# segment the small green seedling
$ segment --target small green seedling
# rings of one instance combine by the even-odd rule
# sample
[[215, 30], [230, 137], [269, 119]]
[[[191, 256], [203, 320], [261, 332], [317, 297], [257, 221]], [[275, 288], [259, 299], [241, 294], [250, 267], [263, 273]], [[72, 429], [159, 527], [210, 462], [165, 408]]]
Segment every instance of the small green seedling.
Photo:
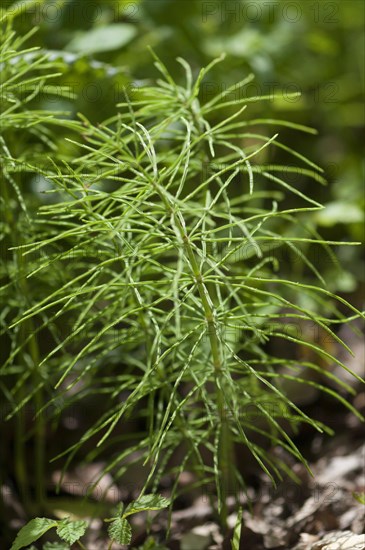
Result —
[[[56, 528], [57, 534], [61, 540], [57, 542], [46, 542], [43, 546], [43, 550], [71, 550], [72, 545], [76, 543], [84, 550], [86, 548], [80, 540], [85, 533], [89, 523], [85, 520], [79, 520], [73, 521], [66, 517], [60, 520], [45, 518], [35, 518], [28, 522], [19, 532], [10, 550], [19, 550], [36, 541], [52, 528]], [[109, 522], [108, 533], [110, 540], [108, 550], [111, 550], [114, 542], [124, 545], [130, 544], [132, 537], [132, 528], [127, 517], [143, 511], [159, 510], [165, 508], [170, 504], [169, 500], [159, 495], [150, 494], [141, 496], [140, 498], [131, 502], [125, 509], [122, 503], [119, 507], [117, 516], [103, 520]], [[27, 550], [36, 550], [34, 545]]]

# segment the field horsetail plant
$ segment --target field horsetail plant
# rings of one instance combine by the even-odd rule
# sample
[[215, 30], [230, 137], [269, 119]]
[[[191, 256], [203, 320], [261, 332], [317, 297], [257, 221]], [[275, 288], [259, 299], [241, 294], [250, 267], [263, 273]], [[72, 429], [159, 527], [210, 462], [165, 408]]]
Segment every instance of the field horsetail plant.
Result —
[[[249, 117], [250, 104], [280, 99], [280, 94], [256, 98], [243, 93], [232, 100], [232, 90], [246, 90], [252, 75], [208, 99], [203, 96], [204, 85], [218, 58], [194, 77], [186, 60], [177, 59], [186, 75], [186, 86], [178, 85], [158, 57], [153, 57], [160, 76], [155, 85], [136, 87], [128, 91], [114, 116], [95, 126], [81, 113], [77, 122], [64, 115], [28, 108], [46, 78], [56, 79], [62, 60], [52, 62], [38, 50], [28, 63], [9, 29], [1, 59], [4, 75], [1, 102], [9, 101], [1, 116], [2, 200], [8, 213], [4, 220], [7, 268], [3, 274], [2, 298], [8, 302], [1, 318], [9, 343], [2, 369], [1, 387], [20, 436], [15, 458], [16, 483], [27, 486], [24, 435], [28, 427], [22, 411], [32, 403], [35, 413], [29, 436], [34, 439], [37, 499], [29, 508], [35, 515], [44, 509], [45, 434], [58, 427], [57, 418], [76, 403], [94, 403], [97, 408], [80, 438], [52, 459], [63, 459], [64, 471], [79, 452], [87, 462], [108, 456], [99, 478], [110, 473], [115, 483], [128, 479], [129, 471], [138, 467], [140, 497], [161, 494], [164, 479], [169, 476], [171, 506], [184, 489], [179, 482], [182, 472], [191, 472], [192, 486], [207, 493], [224, 533], [227, 528], [227, 496], [246, 489], [241, 457], [250, 453], [273, 482], [291, 473], [287, 456], [308, 465], [292, 438], [301, 422], [320, 432], [331, 430], [302, 411], [290, 387], [302, 384], [302, 392], [321, 390], [360, 417], [343, 395], [353, 389], [333, 373], [333, 364], [349, 370], [336, 356], [334, 345], [351, 352], [336, 328], [364, 314], [328, 289], [313, 251], [335, 263], [334, 246], [357, 244], [323, 240], [309, 220], [312, 212], [323, 207], [299, 188], [302, 178], [311, 179], [316, 186], [326, 183], [320, 167], [280, 141], [280, 127], [289, 127], [294, 132], [316, 133], [310, 128], [282, 120]], [[270, 162], [278, 148], [288, 154], [288, 166]], [[23, 153], [13, 138], [20, 127], [27, 153]], [[28, 84], [21, 98], [15, 85], [20, 77]], [[287, 353], [293, 344], [305, 351], [299, 358]], [[29, 185], [37, 186], [37, 198], [30, 202]]]

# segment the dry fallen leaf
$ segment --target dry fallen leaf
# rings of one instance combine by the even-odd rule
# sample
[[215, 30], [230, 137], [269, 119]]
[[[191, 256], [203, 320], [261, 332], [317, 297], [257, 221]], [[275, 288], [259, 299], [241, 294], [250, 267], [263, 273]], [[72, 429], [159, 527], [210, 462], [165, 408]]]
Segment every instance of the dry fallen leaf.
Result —
[[323, 537], [321, 541], [315, 543], [311, 546], [309, 550], [365, 550], [365, 535], [357, 535], [349, 531], [334, 531], [329, 533], [328, 533]]

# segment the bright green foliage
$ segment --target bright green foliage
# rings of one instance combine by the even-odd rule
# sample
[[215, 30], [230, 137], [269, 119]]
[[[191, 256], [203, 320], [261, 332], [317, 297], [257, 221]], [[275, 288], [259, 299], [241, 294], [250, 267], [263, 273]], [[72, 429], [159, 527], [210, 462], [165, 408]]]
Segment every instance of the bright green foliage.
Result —
[[129, 522], [125, 519], [120, 518], [116, 518], [110, 525], [108, 529], [108, 534], [111, 540], [115, 541], [121, 544], [129, 544], [131, 540], [132, 536], [132, 530]]
[[32, 543], [37, 540], [43, 535], [50, 529], [57, 526], [57, 521], [55, 520], [44, 518], [34, 518], [21, 529], [18, 534], [10, 550], [18, 550]]
[[[274, 336], [306, 347], [327, 362], [343, 363], [294, 329], [305, 319], [343, 346], [330, 324], [345, 321], [315, 265], [301, 251], [301, 244], [317, 242], [330, 257], [329, 245], [305, 224], [306, 212], [322, 207], [281, 178], [284, 166], [255, 164], [255, 160], [266, 147], [283, 147], [276, 135], [258, 134], [243, 114], [250, 100], [236, 102], [231, 117], [218, 118], [220, 111], [230, 106], [223, 93], [204, 105], [199, 102], [199, 87], [208, 70], [203, 70], [194, 83], [188, 64], [180, 60], [186, 71], [186, 89], [176, 85], [159, 60], [155, 63], [165, 79], [156, 87], [137, 90], [134, 99], [119, 106], [120, 114], [96, 128], [83, 119], [84, 135], [77, 161], [56, 165], [44, 175], [58, 191], [59, 200], [43, 206], [32, 226], [40, 236], [18, 248], [28, 259], [28, 281], [37, 287], [38, 277], [47, 278], [52, 289], [31, 306], [12, 325], [13, 329], [30, 319], [39, 319], [37, 332], [53, 326], [67, 329], [38, 365], [64, 397], [80, 380], [86, 389], [109, 396], [109, 406], [97, 423], [84, 434], [84, 441], [100, 432], [99, 447], [109, 439], [123, 418], [142, 413], [148, 425], [147, 437], [142, 436], [137, 447], [151, 466], [147, 484], [158, 481], [168, 455], [183, 442], [189, 446], [180, 468], [192, 467], [203, 483], [215, 478], [221, 508], [228, 485], [240, 481], [232, 465], [232, 442], [245, 444], [269, 476], [279, 475], [280, 464], [246, 434], [255, 430], [303, 461], [305, 461], [280, 424], [280, 417], [306, 422], [321, 432], [325, 428], [301, 412], [284, 390], [286, 381], [315, 383], [297, 374], [299, 362], [268, 355], [264, 345]], [[282, 247], [294, 252], [318, 280], [318, 284], [304, 284], [283, 278], [277, 252]], [[289, 148], [287, 152], [299, 161], [296, 170], [323, 184], [319, 168]], [[287, 209], [279, 207], [286, 194], [295, 193], [299, 207]], [[286, 219], [288, 229], [285, 235], [276, 231], [276, 219]], [[202, 445], [213, 455], [209, 466], [199, 452]], [[282, 330], [283, 307], [286, 320], [292, 323], [293, 332]], [[342, 299], [337, 299], [356, 316], [360, 314]], [[115, 457], [114, 466], [123, 464], [125, 453]], [[306, 361], [303, 367], [317, 371], [315, 362]], [[332, 389], [321, 388], [348, 406]], [[118, 396], [123, 392], [127, 397], [120, 406]], [[239, 145], [249, 139], [251, 144], [244, 149]], [[267, 121], [277, 126], [291, 123]], [[119, 364], [117, 371], [105, 365]], [[62, 275], [54, 281], [54, 272]]]
[[[60, 520], [56, 520], [45, 518], [35, 518], [26, 524], [19, 532], [10, 550], [18, 550], [37, 540], [47, 532], [50, 528], [56, 528], [58, 536], [64, 541], [71, 545], [80, 539], [85, 533], [87, 526], [87, 521], [71, 521], [67, 518]], [[61, 550], [66, 550], [70, 547], [62, 542], [48, 543], [43, 546], [44, 550], [48, 549]]]
[[82, 520], [74, 521], [70, 521], [67, 517], [58, 523], [57, 529], [57, 533], [60, 538], [65, 541], [71, 545], [84, 535], [87, 527], [87, 522]]
[[130, 515], [138, 513], [143, 511], [156, 510], [160, 510], [167, 507], [170, 503], [169, 500], [159, 495], [154, 495], [145, 495], [141, 496], [138, 500], [131, 502], [125, 509], [122, 515], [123, 519], [124, 518]]
[[[255, 162], [267, 147], [282, 147], [299, 162], [296, 171], [324, 184], [320, 168], [280, 142], [276, 134], [259, 133], [244, 113], [252, 98], [234, 102], [231, 117], [220, 116], [232, 103], [224, 99], [228, 90], [203, 105], [199, 100], [199, 88], [209, 69], [202, 71], [195, 82], [186, 61], [179, 60], [186, 71], [186, 88], [177, 85], [159, 60], [155, 63], [164, 78], [157, 86], [135, 90], [134, 97], [119, 106], [119, 114], [96, 128], [83, 118], [84, 138], [79, 142], [80, 152], [74, 162], [58, 164], [44, 174], [57, 192], [57, 200], [43, 206], [32, 226], [38, 237], [18, 249], [28, 260], [28, 280], [36, 287], [39, 277], [49, 280], [50, 289], [12, 324], [13, 329], [30, 319], [39, 319], [37, 333], [54, 326], [58, 334], [56, 345], [40, 360], [40, 367], [65, 399], [76, 383], [82, 382], [85, 392], [102, 392], [110, 401], [99, 421], [84, 434], [83, 442], [100, 433], [98, 447], [104, 445], [124, 418], [143, 415], [149, 428], [136, 445], [118, 455], [108, 467], [122, 468], [126, 456], [138, 449], [151, 468], [145, 487], [157, 482], [165, 470], [166, 459], [182, 442], [188, 447], [179, 469], [192, 468], [203, 484], [215, 479], [221, 511], [228, 486], [242, 483], [232, 461], [232, 443], [245, 444], [269, 476], [279, 476], [284, 465], [247, 435], [256, 431], [304, 462], [304, 458], [280, 424], [282, 417], [308, 423], [321, 432], [325, 427], [305, 415], [284, 391], [289, 381], [315, 385], [352, 409], [339, 394], [300, 374], [302, 369], [315, 372], [320, 368], [315, 359], [346, 366], [297, 328], [305, 321], [348, 349], [331, 327], [347, 319], [336, 306], [336, 301], [347, 307], [355, 319], [361, 313], [325, 289], [325, 282], [314, 264], [302, 251], [300, 246], [314, 242], [331, 258], [330, 246], [341, 243], [324, 241], [306, 222], [307, 211], [320, 210], [322, 206], [283, 179], [284, 166]], [[314, 359], [301, 363], [267, 353], [265, 344], [275, 337], [309, 348]], [[282, 277], [279, 251], [284, 248], [295, 254], [318, 282], [310, 284]], [[280, 207], [288, 193], [296, 195], [297, 208]], [[277, 231], [277, 220], [286, 220], [286, 234]], [[203, 446], [212, 457], [210, 465], [200, 452]], [[279, 127], [290, 122], [267, 121], [267, 125]], [[329, 371], [323, 369], [322, 375], [335, 379]], [[283, 330], [283, 321], [290, 323], [289, 330]], [[121, 405], [118, 395], [127, 395]], [[70, 451], [78, 450], [79, 442]]]
[[137, 500], [131, 502], [123, 511], [123, 507], [120, 512], [120, 516], [106, 520], [104, 521], [112, 521], [108, 529], [108, 533], [111, 540], [123, 544], [129, 544], [132, 537], [132, 529], [129, 523], [125, 518], [131, 515], [144, 511], [160, 510], [169, 506], [171, 501], [159, 495], [153, 494], [141, 495]]

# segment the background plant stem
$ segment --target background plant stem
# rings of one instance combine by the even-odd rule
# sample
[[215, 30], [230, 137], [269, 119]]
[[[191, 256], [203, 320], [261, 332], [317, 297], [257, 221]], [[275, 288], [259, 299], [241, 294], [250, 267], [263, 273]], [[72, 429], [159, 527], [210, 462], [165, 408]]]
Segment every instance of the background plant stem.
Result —
[[[35, 506], [30, 504], [30, 486], [28, 478], [26, 463], [27, 454], [26, 443], [26, 426], [27, 416], [22, 409], [16, 417], [15, 458], [18, 485], [26, 508], [35, 511], [41, 511], [45, 497], [45, 426], [43, 414], [37, 414], [41, 411], [43, 404], [43, 398], [42, 391], [39, 387], [34, 396], [34, 405], [35, 415], [33, 419], [35, 428], [34, 433], [34, 457], [35, 479]], [[20, 331], [20, 342], [29, 337], [28, 349], [33, 365], [33, 371], [32, 376], [34, 387], [39, 386], [40, 378], [38, 370], [40, 360], [33, 319], [26, 319]], [[27, 282], [25, 274], [25, 261], [21, 251], [16, 249], [15, 256], [18, 273], [18, 287], [20, 295], [26, 300], [29, 295]], [[5, 209], [5, 214], [8, 225], [11, 229], [10, 243], [13, 247], [19, 245], [20, 237], [17, 230], [18, 226], [14, 217], [11, 207]], [[8, 182], [3, 178], [2, 185], [4, 200], [9, 206], [11, 198], [7, 189]], [[25, 387], [21, 391], [20, 400], [26, 397]]]

